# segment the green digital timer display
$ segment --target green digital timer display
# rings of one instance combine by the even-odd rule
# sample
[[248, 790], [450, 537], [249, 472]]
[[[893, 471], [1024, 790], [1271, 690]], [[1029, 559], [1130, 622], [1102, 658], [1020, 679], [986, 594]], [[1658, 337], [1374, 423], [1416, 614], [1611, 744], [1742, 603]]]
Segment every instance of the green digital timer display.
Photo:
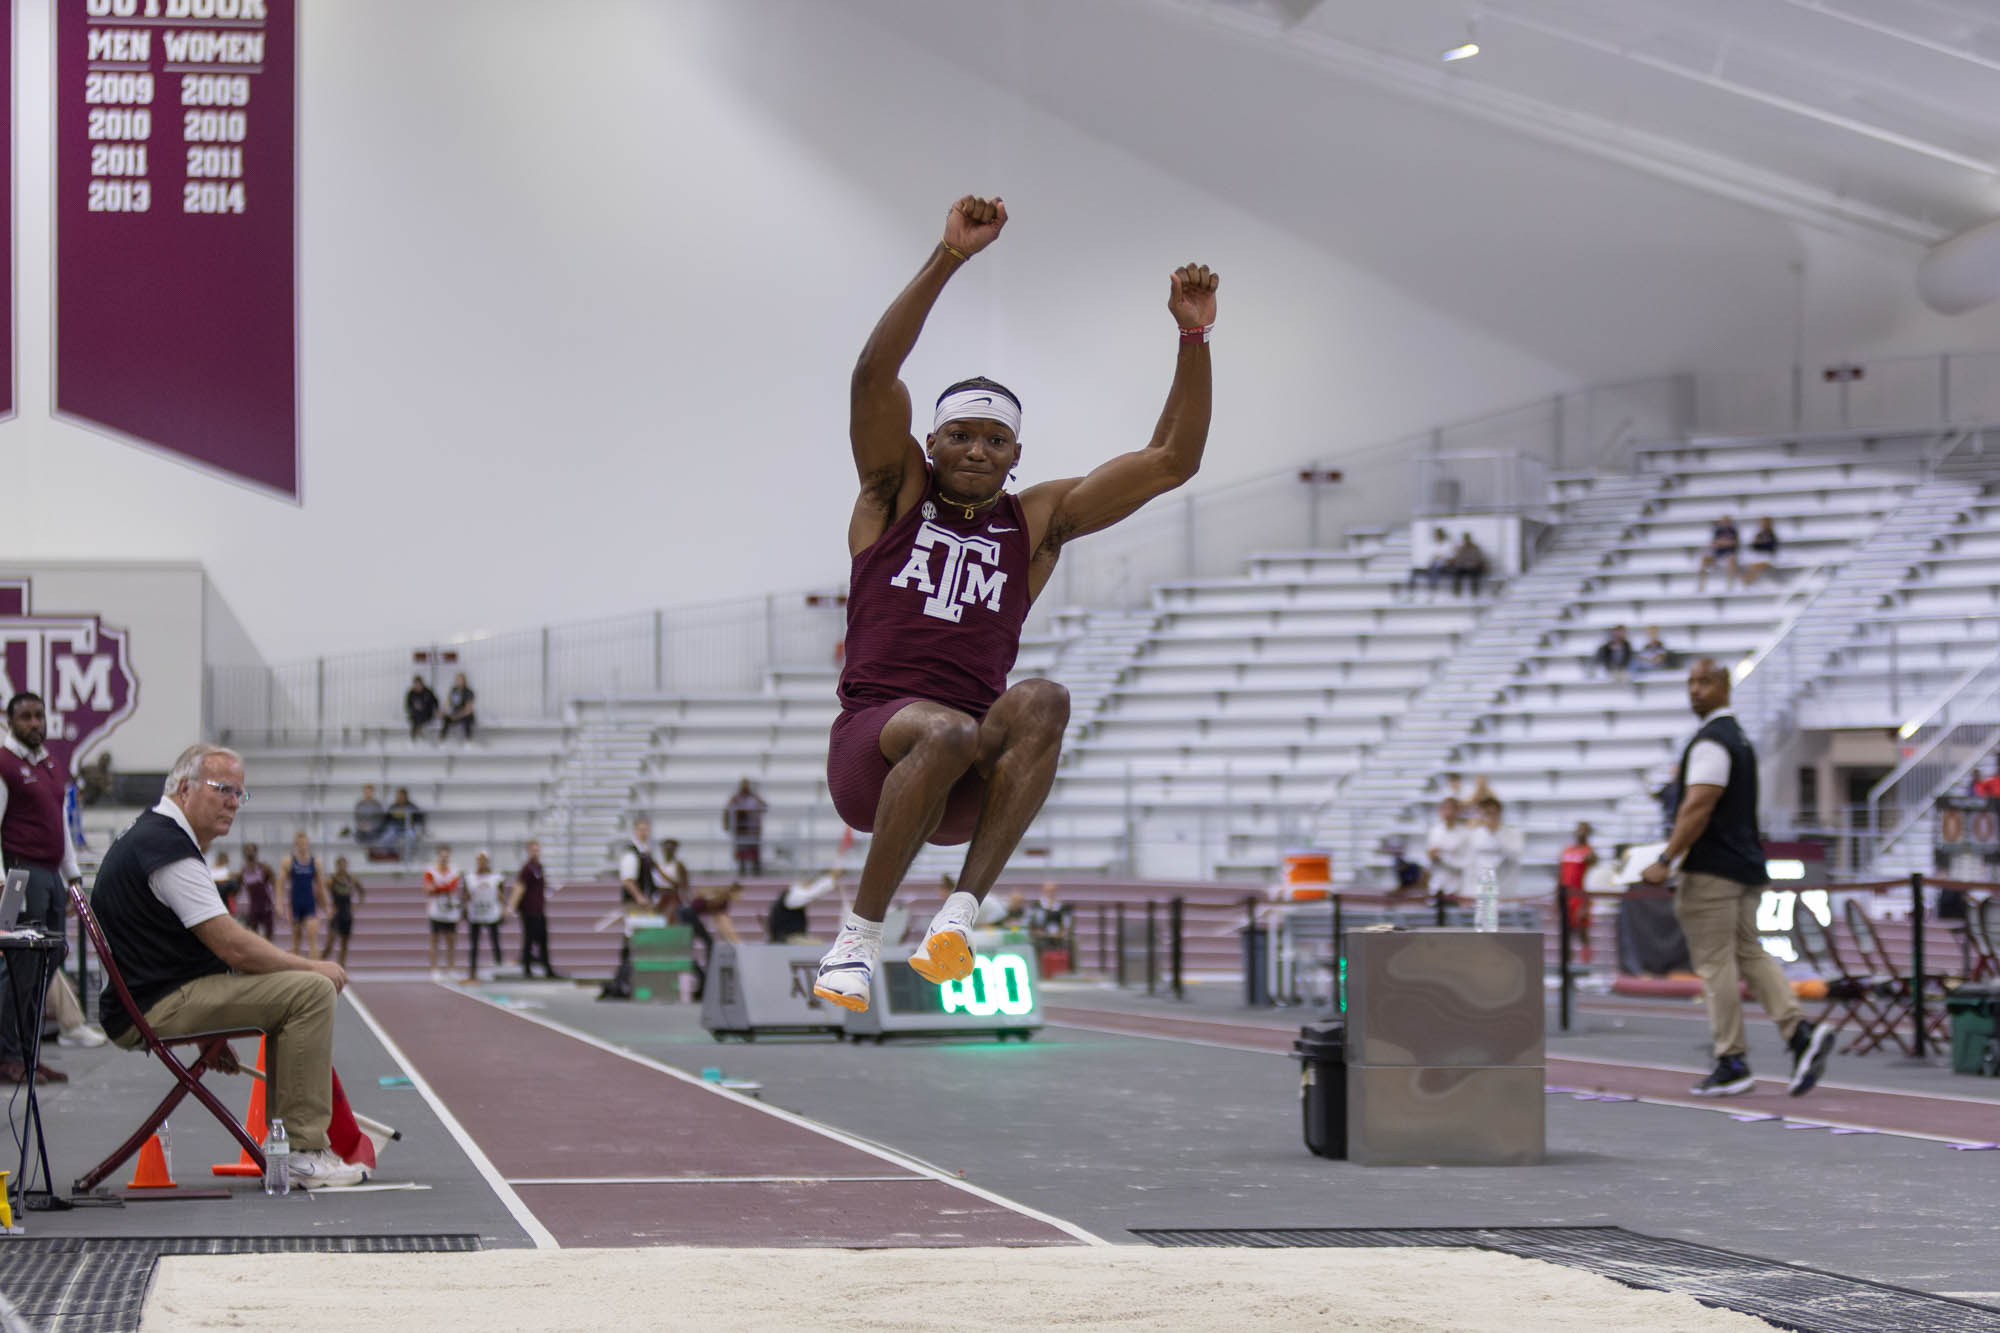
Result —
[[989, 957], [976, 957], [973, 972], [962, 980], [933, 985], [906, 966], [892, 966], [885, 973], [890, 1010], [902, 1014], [935, 1014], [976, 1018], [1013, 1017], [1028, 1015], [1034, 1010], [1033, 975], [1027, 959], [1015, 954], [1001, 954]]

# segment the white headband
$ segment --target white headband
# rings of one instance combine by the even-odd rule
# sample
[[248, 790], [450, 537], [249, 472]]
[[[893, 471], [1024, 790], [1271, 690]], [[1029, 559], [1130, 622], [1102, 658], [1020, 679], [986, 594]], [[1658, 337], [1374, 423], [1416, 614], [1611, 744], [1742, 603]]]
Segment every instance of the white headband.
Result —
[[969, 387], [949, 394], [938, 403], [933, 428], [933, 434], [950, 421], [968, 419], [990, 420], [1003, 423], [1018, 437], [1021, 415], [1019, 405], [1000, 392], [974, 387]]

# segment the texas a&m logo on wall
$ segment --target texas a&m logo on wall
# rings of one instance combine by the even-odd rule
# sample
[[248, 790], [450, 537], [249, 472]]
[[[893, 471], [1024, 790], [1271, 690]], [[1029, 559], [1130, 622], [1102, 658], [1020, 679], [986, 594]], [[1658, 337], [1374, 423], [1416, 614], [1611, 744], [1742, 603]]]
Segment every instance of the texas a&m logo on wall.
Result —
[[81, 613], [33, 613], [29, 580], [0, 578], [0, 703], [19, 692], [34, 692], [44, 700], [48, 718], [47, 747], [65, 772], [74, 773], [74, 760], [100, 742], [136, 709], [139, 684], [129, 665], [125, 630], [105, 626], [96, 615]]

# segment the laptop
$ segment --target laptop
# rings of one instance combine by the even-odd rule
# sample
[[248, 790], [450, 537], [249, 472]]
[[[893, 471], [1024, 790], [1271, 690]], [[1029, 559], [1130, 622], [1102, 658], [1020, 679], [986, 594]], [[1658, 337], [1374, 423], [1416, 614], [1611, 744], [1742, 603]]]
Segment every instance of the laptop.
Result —
[[24, 868], [15, 868], [6, 874], [4, 889], [0, 889], [0, 931], [11, 931], [15, 929], [24, 908], [30, 872]]

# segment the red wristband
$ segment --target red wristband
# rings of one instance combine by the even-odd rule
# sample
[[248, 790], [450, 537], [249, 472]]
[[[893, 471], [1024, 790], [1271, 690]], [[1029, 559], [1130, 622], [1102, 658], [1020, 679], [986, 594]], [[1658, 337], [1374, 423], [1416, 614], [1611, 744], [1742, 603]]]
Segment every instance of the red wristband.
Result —
[[1203, 344], [1208, 343], [1213, 324], [1190, 328], [1183, 327], [1180, 331], [1179, 340], [1184, 343], [1199, 343]]

